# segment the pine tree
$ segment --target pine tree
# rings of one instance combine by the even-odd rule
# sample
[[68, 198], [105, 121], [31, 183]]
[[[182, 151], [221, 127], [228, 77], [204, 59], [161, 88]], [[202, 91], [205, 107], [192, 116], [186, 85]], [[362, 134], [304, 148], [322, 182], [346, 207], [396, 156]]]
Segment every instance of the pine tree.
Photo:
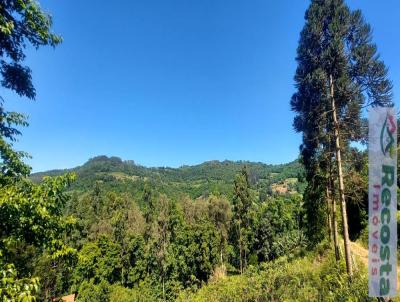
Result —
[[[298, 67], [296, 71], [295, 79], [297, 91], [293, 96], [291, 102], [292, 110], [297, 113], [294, 122], [295, 130], [303, 133], [303, 140], [301, 151], [309, 182], [322, 172], [318, 167], [319, 157], [326, 152], [336, 163], [339, 197], [342, 215], [343, 233], [347, 271], [350, 278], [352, 274], [345, 195], [343, 176], [342, 154], [349, 142], [361, 139], [361, 107], [366, 106], [391, 106], [392, 85], [387, 76], [387, 69], [377, 54], [377, 47], [372, 42], [370, 25], [366, 24], [359, 10], [351, 11], [343, 0], [313, 0], [305, 15], [305, 25], [301, 33], [297, 54]], [[333, 145], [333, 154], [329, 153], [326, 142], [327, 134], [331, 134]], [[314, 200], [306, 197], [304, 205], [313, 204]], [[312, 210], [312, 205], [307, 207]], [[314, 189], [311, 185], [310, 190]]]

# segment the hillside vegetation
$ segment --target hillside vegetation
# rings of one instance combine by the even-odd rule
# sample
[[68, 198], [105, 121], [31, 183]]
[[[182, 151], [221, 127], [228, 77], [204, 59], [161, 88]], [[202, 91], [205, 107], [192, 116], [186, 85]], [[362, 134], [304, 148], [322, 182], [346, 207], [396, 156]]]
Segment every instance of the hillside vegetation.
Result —
[[132, 160], [123, 160], [117, 157], [98, 156], [89, 160], [81, 166], [75, 168], [63, 170], [54, 170], [32, 174], [30, 178], [37, 183], [45, 176], [59, 176], [72, 171], [79, 176], [69, 189], [83, 191], [93, 188], [96, 183], [102, 183], [102, 186], [110, 190], [130, 193], [138, 198], [146, 183], [160, 193], [164, 193], [171, 197], [179, 197], [186, 194], [193, 199], [210, 194], [222, 194], [232, 198], [233, 188], [233, 182], [237, 173], [246, 165], [249, 172], [249, 182], [256, 188], [261, 200], [274, 193], [279, 193], [281, 190], [275, 190], [276, 187], [283, 184], [288, 191], [301, 193], [304, 189], [304, 169], [298, 160], [286, 164], [274, 165], [261, 163], [241, 161], [209, 161], [195, 166], [183, 166], [179, 168], [170, 168], [166, 167], [150, 168], [135, 164]]

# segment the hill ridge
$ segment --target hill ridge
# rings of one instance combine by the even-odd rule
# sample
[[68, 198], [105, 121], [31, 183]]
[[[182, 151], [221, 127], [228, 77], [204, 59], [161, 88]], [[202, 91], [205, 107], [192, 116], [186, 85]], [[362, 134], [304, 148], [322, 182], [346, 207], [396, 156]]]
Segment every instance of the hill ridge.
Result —
[[129, 185], [143, 187], [147, 181], [153, 186], [173, 195], [175, 192], [188, 194], [194, 198], [213, 192], [229, 194], [232, 188], [236, 174], [245, 166], [248, 170], [250, 183], [265, 196], [272, 193], [276, 186], [272, 188], [271, 184], [282, 184], [286, 188], [278, 190], [282, 192], [301, 191], [293, 181], [289, 184], [284, 181], [289, 178], [299, 180], [303, 172], [303, 168], [299, 161], [295, 160], [288, 163], [276, 165], [242, 160], [238, 161], [226, 160], [222, 161], [213, 160], [194, 165], [187, 165], [176, 168], [168, 167], [147, 167], [137, 164], [132, 160], [123, 160], [118, 157], [101, 155], [91, 158], [82, 165], [67, 169], [58, 169], [34, 173], [29, 177], [36, 182], [40, 182], [43, 176], [57, 176], [69, 172], [75, 172], [78, 176], [77, 181], [73, 184], [72, 189], [80, 189], [85, 190], [100, 182], [119, 191], [129, 190]]

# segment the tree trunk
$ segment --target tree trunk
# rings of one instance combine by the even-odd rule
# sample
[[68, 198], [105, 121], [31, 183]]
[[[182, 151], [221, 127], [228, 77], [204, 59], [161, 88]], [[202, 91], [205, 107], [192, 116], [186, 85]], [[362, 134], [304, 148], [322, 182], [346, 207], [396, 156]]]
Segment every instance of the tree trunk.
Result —
[[331, 193], [332, 213], [332, 223], [333, 239], [334, 245], [335, 257], [337, 261], [340, 260], [339, 242], [338, 239], [337, 221], [336, 204], [336, 200], [334, 188], [334, 184], [331, 170], [330, 172], [329, 179], [329, 184]]
[[337, 167], [338, 171], [339, 185], [339, 195], [342, 215], [343, 233], [345, 254], [346, 266], [349, 277], [351, 279], [353, 274], [352, 269], [352, 265], [350, 251], [350, 244], [348, 230], [347, 213], [346, 208], [346, 204], [344, 192], [344, 185], [342, 169], [341, 154], [340, 143], [339, 126], [338, 122], [334, 96], [334, 87], [333, 78], [330, 74], [330, 89], [332, 110], [334, 129], [335, 148]]
[[332, 242], [333, 240], [333, 234], [331, 218], [330, 200], [330, 194], [328, 186], [326, 186], [326, 198], [327, 216], [327, 223], [329, 235], [329, 241]]
[[240, 218], [239, 221], [239, 244], [240, 260], [240, 272], [242, 275], [243, 271], [242, 254], [242, 244], [241, 231], [241, 227]]
[[164, 277], [163, 275], [162, 282], [162, 289], [163, 297], [163, 301], [166, 301], [165, 296], [165, 282]]
[[248, 269], [247, 268], [247, 254], [246, 249], [243, 244], [244, 261], [243, 271], [244, 270]]

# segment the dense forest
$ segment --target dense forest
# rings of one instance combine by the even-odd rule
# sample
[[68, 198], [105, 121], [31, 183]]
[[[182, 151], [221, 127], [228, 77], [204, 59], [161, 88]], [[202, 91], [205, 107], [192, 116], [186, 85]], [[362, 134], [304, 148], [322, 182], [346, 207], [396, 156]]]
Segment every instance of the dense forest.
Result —
[[[356, 253], [356, 249], [364, 251], [368, 240], [368, 155], [367, 132], [363, 109], [370, 106], [393, 106], [392, 86], [387, 74], [387, 68], [378, 55], [376, 46], [372, 41], [371, 28], [358, 10], [353, 11], [341, 0], [312, 0], [305, 14], [305, 24], [300, 36], [296, 59], [295, 90], [290, 105], [295, 114], [293, 129], [302, 135], [299, 158], [287, 164], [272, 165], [247, 161], [211, 161], [192, 166], [150, 168], [116, 157], [96, 156], [79, 167], [31, 174], [31, 169], [25, 162], [28, 153], [15, 150], [14, 144], [21, 133], [21, 128], [28, 125], [26, 115], [5, 110], [6, 101], [0, 97], [0, 292], [2, 301], [62, 301], [63, 296], [74, 294], [76, 301], [303, 301], [369, 301], [365, 257]], [[56, 46], [63, 41], [52, 29], [52, 20], [34, 0], [0, 1], [0, 73], [2, 87], [28, 99], [36, 99], [30, 67], [24, 65], [26, 47]]]
[[[302, 229], [299, 187], [305, 185], [297, 181], [297, 175], [303, 175], [303, 169], [297, 161], [286, 165], [269, 165], [248, 162], [214, 161], [195, 166], [187, 166], [176, 169], [164, 168], [148, 168], [137, 166], [131, 161], [123, 161], [116, 157], [99, 156], [90, 160], [82, 166], [68, 171], [77, 173], [77, 179], [64, 194], [69, 198], [65, 205], [64, 216], [76, 219], [75, 227], [67, 236], [69, 245], [79, 252], [67, 262], [61, 261], [56, 263], [47, 255], [39, 256], [36, 267], [42, 276], [46, 275], [51, 265], [57, 266], [43, 285], [43, 295], [48, 297], [70, 292], [79, 292], [79, 301], [106, 301], [110, 291], [118, 297], [118, 291], [126, 292], [140, 300], [174, 300], [182, 289], [197, 289], [213, 275], [237, 274], [246, 270], [248, 266], [274, 259], [289, 252], [293, 252], [306, 241]], [[274, 191], [274, 184], [279, 184], [288, 191], [283, 194]], [[36, 180], [47, 173], [41, 173], [30, 176]], [[49, 171], [51, 175], [61, 174], [65, 171]], [[32, 258], [36, 254], [27, 254], [26, 258]]]

